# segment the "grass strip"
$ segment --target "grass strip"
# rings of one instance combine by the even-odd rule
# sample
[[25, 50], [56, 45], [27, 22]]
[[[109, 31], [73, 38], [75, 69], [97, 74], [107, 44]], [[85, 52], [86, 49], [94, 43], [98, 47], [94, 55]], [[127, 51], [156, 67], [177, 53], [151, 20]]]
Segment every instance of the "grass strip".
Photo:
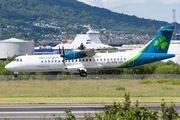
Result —
[[[112, 97], [111, 98], [107, 97], [65, 97], [61, 98], [0, 98], [0, 104], [111, 104], [115, 102], [123, 103], [124, 99], [122, 96], [122, 98]], [[180, 102], [180, 98], [178, 97], [163, 97], [165, 98], [159, 97], [131, 97], [131, 102], [134, 103], [135, 103], [138, 99], [139, 103], [158, 103], [162, 102], [162, 99], [164, 99], [164, 102], [171, 102], [178, 103]]]
[[167, 102], [173, 101], [174, 102], [180, 102], [180, 84], [169, 84], [173, 82], [153, 82], [145, 81], [145, 83], [142, 83], [142, 80], [85, 80], [53, 81], [41, 81], [29, 80], [27, 81], [24, 80], [20, 81], [0, 81], [0, 104], [69, 104], [73, 103], [77, 104], [88, 103], [112, 103], [115, 101], [123, 102], [123, 97], [125, 92], [130, 94], [132, 103], [137, 101], [135, 100], [139, 100], [139, 102], [161, 102], [163, 98]]

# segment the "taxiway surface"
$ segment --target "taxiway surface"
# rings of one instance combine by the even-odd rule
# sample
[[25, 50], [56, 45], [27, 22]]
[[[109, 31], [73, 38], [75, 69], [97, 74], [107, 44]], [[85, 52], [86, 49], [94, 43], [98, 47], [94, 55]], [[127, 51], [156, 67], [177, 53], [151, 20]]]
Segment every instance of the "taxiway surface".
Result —
[[[0, 119], [8, 118], [11, 119], [33, 119], [46, 118], [46, 119], [58, 117], [65, 118], [66, 114], [64, 111], [66, 109], [71, 108], [72, 113], [74, 114], [76, 118], [84, 118], [84, 113], [92, 114], [90, 115], [93, 116], [100, 111], [102, 112], [103, 109], [105, 105], [106, 105], [109, 107], [112, 105], [108, 104], [104, 104], [104, 105], [100, 104], [33, 104], [31, 105], [0, 105]], [[156, 106], [160, 109], [161, 106], [160, 103], [141, 103], [138, 105], [143, 106], [147, 106], [145, 107], [149, 110], [153, 110], [157, 107]], [[180, 114], [180, 103], [176, 103], [176, 109], [179, 114]], [[135, 104], [131, 104], [131, 107], [134, 107]], [[169, 103], [165, 105], [168, 106], [169, 104]]]

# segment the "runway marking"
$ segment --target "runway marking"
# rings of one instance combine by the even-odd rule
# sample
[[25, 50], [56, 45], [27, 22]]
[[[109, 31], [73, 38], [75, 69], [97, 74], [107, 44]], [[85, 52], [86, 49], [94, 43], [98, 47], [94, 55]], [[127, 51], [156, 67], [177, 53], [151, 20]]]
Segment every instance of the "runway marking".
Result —
[[3, 107], [0, 106], [0, 108], [65, 108], [63, 107], [70, 108], [68, 107], [74, 108], [78, 107], [79, 108], [90, 108], [88, 107], [92, 108], [90, 107], [99, 108], [106, 107], [104, 106], [40, 106], [36, 107], [30, 106], [31, 107], [27, 106], [21, 106], [23, 107], [19, 106], [21, 107], [15, 107], [11, 106]]
[[[20, 116], [16, 116], [14, 117], [0, 117], [0, 119], [8, 118], [11, 119], [39, 119], [44, 117], [42, 116], [27, 116], [29, 117], [23, 116], [24, 117]], [[45, 119], [50, 119], [48, 118], [53, 119], [56, 117], [64, 118], [67, 116], [45, 116]], [[84, 118], [84, 116], [74, 116], [77, 118]], [[95, 116], [90, 116], [93, 117]]]
[[[44, 112], [40, 111], [42, 112], [38, 111], [34, 111], [30, 112], [0, 112], [0, 114], [26, 114], [31, 113], [29, 114], [34, 113], [39, 114], [48, 113], [46, 114], [51, 113], [55, 113], [53, 114], [58, 113], [63, 114], [66, 112], [62, 111], [63, 112], [59, 111], [42, 111]], [[73, 111], [75, 112], [72, 111], [73, 114], [86, 113], [100, 113], [96, 111]]]

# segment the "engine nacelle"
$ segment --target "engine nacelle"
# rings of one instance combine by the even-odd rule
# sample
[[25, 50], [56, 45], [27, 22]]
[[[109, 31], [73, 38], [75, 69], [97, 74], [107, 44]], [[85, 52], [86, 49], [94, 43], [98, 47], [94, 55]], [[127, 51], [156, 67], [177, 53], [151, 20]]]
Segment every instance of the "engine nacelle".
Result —
[[79, 51], [71, 51], [73, 52], [69, 52], [65, 53], [65, 56], [66, 60], [77, 59], [82, 58], [88, 56], [85, 54], [79, 54], [78, 55]]
[[[85, 49], [87, 50], [75, 51], [65, 53], [65, 56], [66, 60], [77, 59], [85, 57], [91, 57], [95, 55], [95, 49]], [[61, 55], [61, 57], [62, 57], [62, 56]]]

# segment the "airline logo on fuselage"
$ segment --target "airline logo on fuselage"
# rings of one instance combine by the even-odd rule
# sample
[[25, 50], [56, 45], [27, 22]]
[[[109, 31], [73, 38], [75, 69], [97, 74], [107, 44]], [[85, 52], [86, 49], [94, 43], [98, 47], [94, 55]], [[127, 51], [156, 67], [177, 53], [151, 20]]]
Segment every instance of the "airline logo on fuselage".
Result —
[[59, 56], [48, 56], [44, 57], [39, 57], [39, 59], [50, 59], [54, 60], [55, 59], [59, 59]]

